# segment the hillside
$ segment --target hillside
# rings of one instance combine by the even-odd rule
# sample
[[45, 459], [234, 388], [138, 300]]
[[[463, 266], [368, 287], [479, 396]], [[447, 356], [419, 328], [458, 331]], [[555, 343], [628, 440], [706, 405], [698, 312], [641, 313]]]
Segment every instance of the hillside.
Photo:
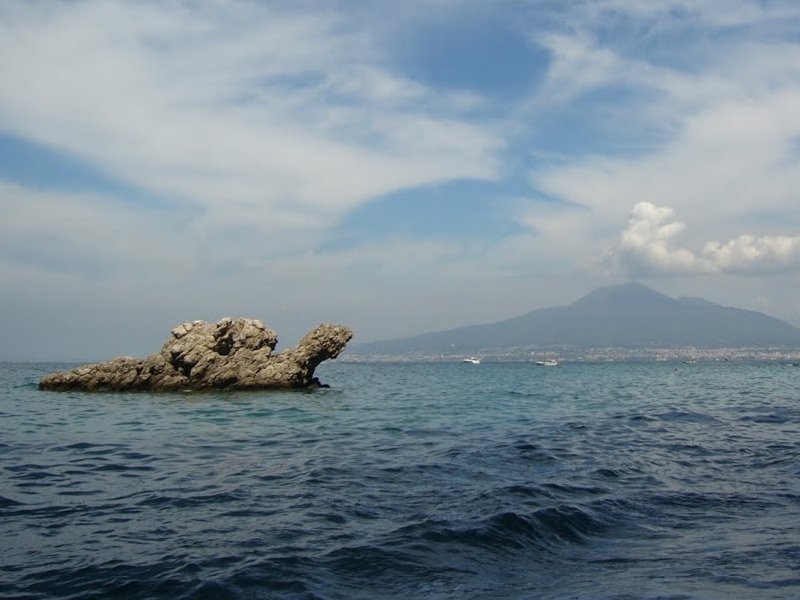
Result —
[[523, 347], [548, 348], [587, 348], [608, 347], [631, 348], [658, 347], [684, 347], [721, 348], [778, 346], [783, 347], [800, 347], [800, 329], [780, 320], [755, 311], [722, 306], [699, 298], [672, 298], [640, 284], [632, 283], [599, 288], [569, 305], [535, 310], [515, 318], [494, 323], [473, 325], [400, 339], [353, 345], [353, 353], [405, 354], [413, 352], [436, 353], [468, 353], [493, 348]]

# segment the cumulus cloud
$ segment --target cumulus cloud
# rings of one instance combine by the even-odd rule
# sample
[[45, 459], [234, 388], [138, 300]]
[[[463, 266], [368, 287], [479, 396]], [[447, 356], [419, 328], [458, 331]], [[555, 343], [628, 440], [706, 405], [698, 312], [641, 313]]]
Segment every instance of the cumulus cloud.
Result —
[[680, 273], [691, 272], [697, 268], [695, 255], [687, 249], [672, 247], [671, 241], [683, 231], [685, 224], [673, 220], [674, 212], [671, 208], [659, 207], [647, 202], [640, 202], [632, 209], [627, 228], [621, 235], [620, 246], [624, 257], [632, 267], [642, 269], [650, 269], [657, 272], [672, 273]]
[[702, 252], [703, 258], [711, 264], [716, 270], [734, 273], [749, 273], [760, 274], [768, 272], [800, 269], [800, 236], [777, 235], [769, 236], [756, 236], [748, 234], [743, 234], [734, 239], [724, 243], [712, 241], [705, 246]]
[[622, 261], [633, 274], [650, 276], [688, 274], [712, 274], [719, 273], [760, 275], [790, 270], [800, 270], [800, 236], [743, 234], [726, 242], [708, 241], [698, 253], [678, 245], [677, 239], [686, 226], [675, 218], [675, 211], [668, 207], [660, 207], [648, 202], [640, 202], [633, 207], [626, 228], [621, 235], [619, 245]]

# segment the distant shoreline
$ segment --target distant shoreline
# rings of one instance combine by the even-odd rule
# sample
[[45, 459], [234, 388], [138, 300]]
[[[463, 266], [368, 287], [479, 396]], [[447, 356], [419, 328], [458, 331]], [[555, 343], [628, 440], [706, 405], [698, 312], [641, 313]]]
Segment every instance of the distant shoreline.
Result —
[[467, 356], [479, 356], [483, 362], [533, 362], [548, 356], [557, 357], [563, 361], [575, 363], [680, 363], [687, 361], [702, 363], [737, 363], [754, 362], [777, 363], [785, 362], [792, 363], [800, 363], [800, 348], [759, 347], [743, 348], [704, 348], [690, 347], [668, 348], [617, 348], [609, 347], [584, 349], [570, 348], [547, 349], [541, 348], [521, 348], [472, 350], [468, 353], [428, 353], [418, 352], [397, 354], [363, 353], [347, 350], [336, 360], [340, 362], [359, 363], [412, 363], [461, 362]]

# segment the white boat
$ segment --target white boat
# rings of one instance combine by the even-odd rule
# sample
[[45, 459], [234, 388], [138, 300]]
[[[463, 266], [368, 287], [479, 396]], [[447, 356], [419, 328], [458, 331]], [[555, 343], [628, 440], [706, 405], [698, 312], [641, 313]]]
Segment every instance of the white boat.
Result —
[[550, 359], [546, 359], [539, 361], [535, 361], [536, 366], [558, 366], [559, 362], [557, 358], [548, 358]]
[[481, 363], [481, 359], [476, 357], [467, 357], [469, 358], [464, 358], [463, 361], [465, 363], [475, 364], [479, 364]]

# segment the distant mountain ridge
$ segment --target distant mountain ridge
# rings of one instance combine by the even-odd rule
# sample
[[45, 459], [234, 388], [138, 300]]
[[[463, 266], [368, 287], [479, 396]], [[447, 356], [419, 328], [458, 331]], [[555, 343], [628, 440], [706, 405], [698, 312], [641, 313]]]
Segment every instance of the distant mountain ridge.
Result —
[[570, 305], [538, 309], [515, 318], [493, 323], [472, 325], [399, 339], [359, 344], [352, 346], [353, 353], [394, 354], [419, 353], [467, 353], [490, 349], [516, 347], [555, 348], [589, 348], [612, 347], [624, 348], [669, 347], [732, 348], [777, 346], [788, 348], [800, 348], [800, 329], [778, 319], [756, 311], [722, 306], [700, 298], [671, 298], [637, 282], [598, 288]]

